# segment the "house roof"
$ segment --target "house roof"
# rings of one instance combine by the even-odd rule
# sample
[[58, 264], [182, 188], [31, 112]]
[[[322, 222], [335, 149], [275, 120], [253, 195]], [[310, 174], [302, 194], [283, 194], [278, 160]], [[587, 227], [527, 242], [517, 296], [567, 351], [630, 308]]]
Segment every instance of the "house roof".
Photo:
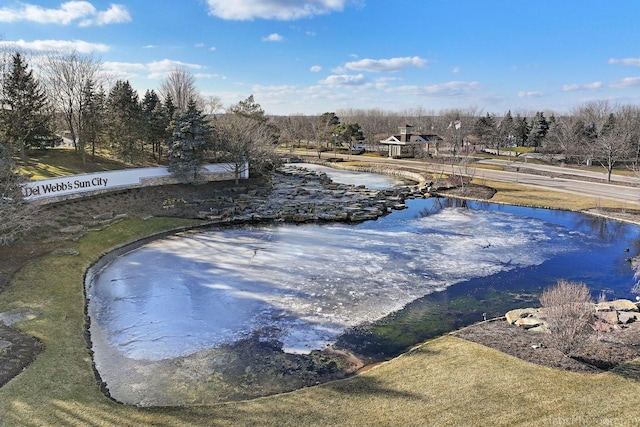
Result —
[[401, 141], [401, 135], [393, 135], [385, 139], [380, 141], [380, 143], [384, 144], [405, 145], [409, 145], [442, 140], [442, 138], [437, 135], [433, 134], [407, 134], [409, 140], [405, 142]]

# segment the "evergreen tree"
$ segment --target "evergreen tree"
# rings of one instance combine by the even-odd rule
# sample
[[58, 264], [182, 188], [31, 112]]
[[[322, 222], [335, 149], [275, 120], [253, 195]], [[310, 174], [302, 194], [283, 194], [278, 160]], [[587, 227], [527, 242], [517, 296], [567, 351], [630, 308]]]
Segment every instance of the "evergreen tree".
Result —
[[113, 151], [122, 159], [133, 163], [141, 154], [138, 149], [137, 144], [141, 136], [141, 110], [137, 94], [133, 89], [128, 81], [119, 80], [114, 85], [110, 91], [107, 101], [107, 110], [108, 135]]
[[335, 131], [338, 137], [338, 141], [346, 145], [350, 148], [356, 143], [365, 139], [361, 128], [358, 123], [339, 124], [335, 129]]
[[259, 103], [255, 102], [253, 94], [249, 96], [249, 97], [230, 108], [230, 111], [237, 116], [254, 120], [264, 126], [264, 130], [266, 130], [270, 141], [274, 145], [278, 143], [280, 130], [274, 123], [270, 122], [264, 111]]
[[541, 145], [543, 140], [547, 133], [549, 128], [548, 122], [544, 116], [543, 112], [537, 112], [531, 123], [531, 128], [529, 134], [528, 141], [530, 146], [537, 147]]
[[195, 101], [191, 100], [188, 104], [186, 110], [176, 118], [172, 136], [169, 142], [169, 148], [168, 152], [169, 160], [169, 170], [173, 176], [184, 182], [197, 182], [198, 178], [198, 173], [204, 161], [204, 154], [208, 144], [208, 137], [211, 133], [211, 129], [208, 124], [204, 115], [197, 107]]
[[511, 114], [510, 110], [505, 114], [498, 127], [499, 140], [511, 144], [515, 142], [515, 138], [514, 131], [515, 127], [514, 120]]
[[516, 141], [519, 145], [526, 146], [530, 129], [528, 122], [526, 117], [521, 117], [518, 113], [514, 122], [514, 134]]
[[162, 147], [171, 135], [169, 128], [169, 120], [167, 112], [156, 92], [152, 90], [147, 90], [142, 100], [141, 109], [142, 109], [143, 127], [144, 135], [143, 140], [150, 142], [152, 146], [152, 152], [157, 161], [162, 156]]
[[616, 118], [614, 113], [610, 113], [602, 127], [600, 131], [600, 135], [604, 136], [608, 136], [613, 130], [615, 128], [616, 122]]
[[492, 114], [488, 113], [486, 115], [477, 119], [475, 124], [473, 132], [480, 140], [480, 141], [489, 146], [495, 145], [496, 141], [497, 129], [496, 125], [495, 118]]
[[264, 111], [261, 107], [259, 103], [255, 102], [253, 94], [249, 96], [249, 97], [235, 105], [231, 107], [230, 111], [234, 114], [260, 121], [261, 122], [266, 122], [267, 118]]
[[103, 88], [95, 88], [93, 81], [89, 80], [86, 83], [81, 96], [83, 100], [82, 109], [79, 115], [80, 120], [78, 141], [83, 158], [83, 163], [85, 163], [86, 147], [91, 146], [91, 157], [95, 157], [96, 147], [103, 141], [104, 128], [106, 95]]
[[26, 160], [26, 150], [30, 148], [40, 148], [53, 143], [54, 138], [51, 128], [51, 118], [45, 93], [29, 68], [28, 64], [24, 61], [20, 53], [16, 53], [12, 56], [10, 65], [5, 71], [2, 80], [0, 103], [4, 107], [0, 112], [1, 131], [5, 141], [12, 149], [20, 153], [22, 158]]

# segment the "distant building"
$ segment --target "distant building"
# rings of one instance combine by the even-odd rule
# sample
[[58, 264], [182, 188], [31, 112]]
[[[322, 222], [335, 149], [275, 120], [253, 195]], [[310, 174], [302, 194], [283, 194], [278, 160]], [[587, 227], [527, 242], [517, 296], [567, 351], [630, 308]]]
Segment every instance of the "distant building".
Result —
[[388, 157], [399, 157], [404, 153], [408, 153], [411, 149], [411, 154], [415, 154], [415, 150], [416, 146], [421, 146], [427, 154], [431, 149], [430, 145], [443, 140], [437, 134], [414, 134], [411, 130], [412, 126], [406, 124], [403, 126], [399, 127], [399, 135], [393, 135], [385, 139], [380, 141], [380, 144], [388, 146]]

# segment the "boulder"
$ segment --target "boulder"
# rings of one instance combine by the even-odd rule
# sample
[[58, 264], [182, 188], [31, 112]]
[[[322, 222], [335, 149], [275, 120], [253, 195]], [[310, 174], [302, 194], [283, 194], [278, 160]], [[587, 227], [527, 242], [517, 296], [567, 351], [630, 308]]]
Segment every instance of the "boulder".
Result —
[[523, 309], [515, 309], [508, 312], [505, 316], [506, 319], [509, 324], [514, 324], [518, 319], [530, 317], [536, 317], [537, 310], [533, 308], [525, 308]]
[[542, 325], [542, 321], [538, 319], [535, 317], [523, 317], [525, 318], [520, 318], [515, 320], [513, 324], [524, 328], [528, 330], [534, 328], [539, 327]]
[[637, 305], [633, 302], [629, 300], [625, 299], [620, 299], [609, 302], [609, 305], [614, 309], [621, 312], [626, 311], [638, 312], [640, 311]]
[[0, 313], [0, 323], [1, 323], [7, 326], [10, 326], [16, 323], [34, 319], [42, 314], [41, 313], [32, 309], [28, 308], [20, 308], [12, 310], [6, 312]]
[[618, 313], [617, 311], [597, 311], [596, 313], [596, 317], [606, 323], [612, 325], [618, 324], [619, 320]]
[[623, 324], [627, 324], [632, 323], [638, 320], [638, 318], [639, 314], [634, 312], [628, 311], [620, 311], [622, 312], [618, 312], [618, 318], [619, 322]]
[[625, 299], [617, 299], [619, 300], [607, 301], [598, 303], [595, 305], [596, 311], [615, 311], [613, 310], [621, 311], [625, 311], [638, 312], [639, 310], [637, 305], [633, 302], [629, 300]]

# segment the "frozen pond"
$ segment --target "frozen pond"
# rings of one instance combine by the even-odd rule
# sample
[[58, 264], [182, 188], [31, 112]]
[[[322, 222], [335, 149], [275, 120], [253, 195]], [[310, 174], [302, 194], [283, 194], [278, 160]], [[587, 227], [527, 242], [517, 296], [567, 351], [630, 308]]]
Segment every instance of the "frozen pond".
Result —
[[404, 185], [407, 183], [392, 176], [380, 174], [361, 172], [357, 172], [332, 168], [321, 165], [305, 163], [293, 163], [285, 166], [289, 167], [301, 167], [306, 169], [325, 173], [333, 181], [340, 184], [364, 185], [368, 188], [373, 189], [384, 189], [399, 185]]
[[184, 234], [155, 241], [116, 258], [99, 271], [87, 285], [92, 337], [98, 369], [104, 353], [115, 352], [129, 359], [157, 361], [182, 356], [244, 338], [257, 331], [283, 342], [285, 351], [303, 353], [331, 344], [350, 327], [379, 319], [426, 295], [472, 280], [498, 281], [523, 271], [546, 287], [559, 278], [603, 284], [609, 296], [628, 297], [634, 283], [631, 268], [624, 258], [638, 254], [638, 228], [571, 213], [471, 203], [462, 207], [445, 199], [410, 200], [409, 209], [395, 212], [385, 218], [356, 225], [290, 225], [228, 228]]

